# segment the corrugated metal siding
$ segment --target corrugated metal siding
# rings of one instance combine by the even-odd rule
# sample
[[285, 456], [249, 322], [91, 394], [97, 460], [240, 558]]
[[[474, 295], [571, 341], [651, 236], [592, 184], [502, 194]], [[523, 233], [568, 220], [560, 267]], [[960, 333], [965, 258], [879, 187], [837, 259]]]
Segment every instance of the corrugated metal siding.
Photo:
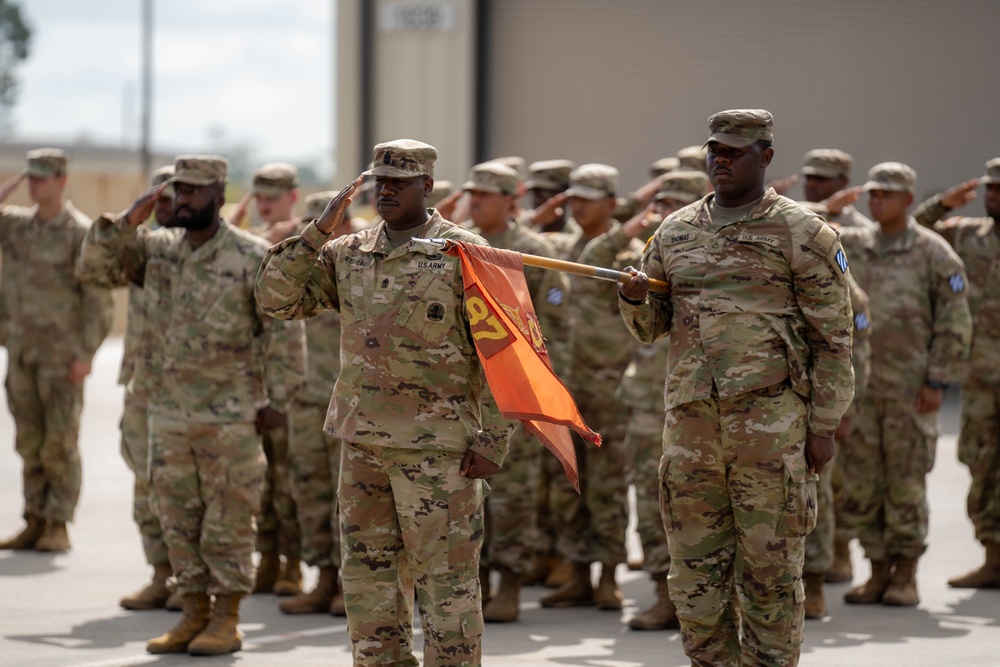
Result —
[[494, 42], [491, 86], [494, 105], [490, 148], [493, 155], [519, 154], [530, 160], [564, 157], [580, 162], [603, 161], [621, 169], [623, 190], [640, 185], [651, 162], [707, 138], [705, 119], [718, 110], [737, 107], [764, 107], [775, 113], [776, 157], [768, 176], [775, 178], [796, 171], [806, 150], [819, 147], [839, 147], [855, 156], [854, 182], [861, 182], [868, 167], [883, 160], [905, 161], [919, 171], [918, 195], [981, 174], [984, 161], [1000, 154], [1000, 17], [1000, 2], [989, 0], [790, 1], [784, 0], [669, 2], [653, 0], [499, 0], [494, 3]]

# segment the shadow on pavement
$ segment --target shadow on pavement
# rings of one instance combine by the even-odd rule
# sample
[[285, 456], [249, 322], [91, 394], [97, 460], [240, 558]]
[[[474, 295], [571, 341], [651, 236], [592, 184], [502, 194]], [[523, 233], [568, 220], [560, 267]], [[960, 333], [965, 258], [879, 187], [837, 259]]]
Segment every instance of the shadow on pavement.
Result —
[[62, 569], [56, 561], [62, 554], [41, 553], [27, 550], [23, 551], [9, 551], [7, 557], [0, 557], [0, 577], [9, 576], [18, 577], [51, 573]]

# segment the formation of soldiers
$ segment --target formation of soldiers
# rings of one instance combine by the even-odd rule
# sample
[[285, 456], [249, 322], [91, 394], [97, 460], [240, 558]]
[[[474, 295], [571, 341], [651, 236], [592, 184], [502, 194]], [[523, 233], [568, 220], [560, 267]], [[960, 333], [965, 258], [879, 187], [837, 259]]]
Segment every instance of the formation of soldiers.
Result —
[[[7, 394], [24, 468], [25, 527], [0, 548], [64, 552], [81, 483], [77, 441], [84, 378], [110, 326], [110, 287], [129, 288], [128, 326], [119, 382], [126, 387], [120, 449], [135, 479], [133, 514], [153, 576], [147, 585], [120, 601], [129, 610], [165, 608], [183, 611], [179, 624], [146, 646], [151, 653], [221, 654], [240, 650], [239, 605], [247, 594], [274, 593], [283, 613], [347, 616], [356, 664], [412, 664], [414, 595], [425, 633], [425, 665], [480, 664], [483, 622], [516, 622], [523, 585], [548, 585], [541, 606], [623, 609], [615, 571], [626, 562], [627, 489], [633, 485], [643, 559], [627, 566], [648, 571], [656, 602], [629, 620], [633, 630], [679, 629], [692, 664], [796, 665], [805, 619], [826, 616], [823, 582], [852, 581], [849, 542], [857, 538], [871, 562], [871, 577], [844, 595], [847, 603], [916, 606], [916, 566], [927, 544], [926, 478], [934, 462], [938, 411], [947, 385], [963, 387], [959, 457], [973, 475], [967, 510], [986, 552], [983, 567], [948, 582], [955, 587], [1000, 588], [1000, 165], [1000, 157], [986, 163], [986, 173], [925, 202], [910, 216], [917, 175], [908, 165], [888, 161], [870, 168], [865, 185], [851, 188], [852, 158], [838, 149], [810, 150], [797, 176], [766, 184], [774, 121], [765, 110], [732, 110], [709, 118], [709, 140], [651, 164], [649, 182], [626, 195], [612, 165], [503, 158], [475, 165], [460, 189], [434, 178], [435, 148], [409, 139], [377, 145], [371, 169], [341, 191], [312, 194], [295, 216], [300, 190], [294, 165], [273, 162], [255, 171], [250, 194], [223, 220], [227, 162], [218, 156], [184, 156], [153, 174], [151, 187], [124, 212], [91, 220], [63, 200], [68, 156], [54, 148], [30, 151], [26, 173], [0, 186], [0, 202], [27, 179], [34, 208], [0, 207], [3, 265], [0, 322], [8, 357]], [[634, 278], [621, 286], [531, 267], [523, 270], [552, 363], [604, 445], [598, 449], [577, 441], [580, 494], [527, 430], [500, 418], [486, 385], [470, 333], [458, 262], [412, 241], [421, 237], [451, 238], [629, 272]], [[984, 184], [986, 217], [948, 217], [971, 200]], [[319, 570], [316, 587], [303, 591], [302, 562]], [[649, 292], [646, 276], [669, 282], [669, 292]], [[804, 179], [803, 203], [781, 195]], [[251, 202], [262, 224], [241, 229]], [[872, 220], [852, 206], [865, 193]]]

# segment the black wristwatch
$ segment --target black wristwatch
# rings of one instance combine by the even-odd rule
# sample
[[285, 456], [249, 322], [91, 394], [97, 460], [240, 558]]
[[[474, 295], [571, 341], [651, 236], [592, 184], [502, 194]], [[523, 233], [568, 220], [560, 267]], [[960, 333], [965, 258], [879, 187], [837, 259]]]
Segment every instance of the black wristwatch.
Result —
[[946, 384], [942, 382], [934, 380], [925, 380], [925, 385], [933, 389], [938, 389], [943, 390], [947, 388]]

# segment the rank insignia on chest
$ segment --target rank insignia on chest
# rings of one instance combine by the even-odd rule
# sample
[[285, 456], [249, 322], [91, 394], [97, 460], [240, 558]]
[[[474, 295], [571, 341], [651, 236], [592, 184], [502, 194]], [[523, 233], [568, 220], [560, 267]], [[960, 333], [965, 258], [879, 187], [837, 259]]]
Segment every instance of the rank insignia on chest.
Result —
[[949, 278], [949, 284], [951, 289], [953, 293], [959, 293], [963, 291], [965, 287], [965, 283], [963, 278], [960, 274], [956, 273]]
[[442, 321], [444, 319], [445, 311], [444, 304], [437, 302], [432, 302], [427, 307], [426, 316], [429, 321], [438, 322]]
[[849, 265], [846, 255], [842, 249], [837, 251], [835, 256], [835, 260], [842, 273], [846, 273]]
[[864, 331], [869, 328], [870, 323], [868, 318], [865, 313], [861, 312], [856, 314], [854, 319], [855, 327], [856, 331]]

